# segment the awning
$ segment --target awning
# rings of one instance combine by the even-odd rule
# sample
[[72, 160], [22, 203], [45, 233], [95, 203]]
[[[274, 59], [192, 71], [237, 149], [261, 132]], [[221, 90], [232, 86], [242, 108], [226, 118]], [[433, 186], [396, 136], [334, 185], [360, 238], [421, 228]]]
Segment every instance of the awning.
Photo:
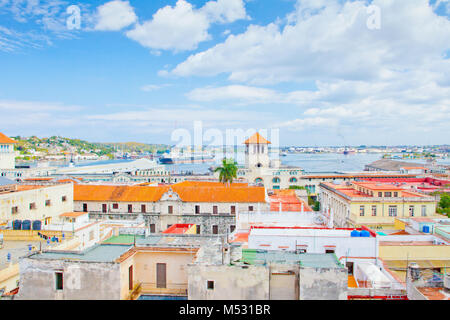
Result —
[[413, 260], [384, 260], [385, 263], [388, 268], [393, 270], [397, 269], [401, 269], [404, 270], [407, 268], [407, 264], [413, 263], [417, 264], [419, 268], [424, 269], [443, 268], [447, 267], [448, 269], [450, 266], [450, 259], [446, 260], [417, 260], [411, 259]]

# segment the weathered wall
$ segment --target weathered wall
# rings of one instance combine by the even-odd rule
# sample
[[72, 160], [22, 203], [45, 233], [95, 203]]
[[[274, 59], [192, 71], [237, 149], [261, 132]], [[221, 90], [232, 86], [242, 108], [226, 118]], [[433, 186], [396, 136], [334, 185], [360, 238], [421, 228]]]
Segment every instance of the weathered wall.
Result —
[[[84, 262], [74, 261], [52, 260], [42, 260], [25, 258], [20, 261], [20, 288], [16, 299], [21, 300], [55, 300], [59, 299], [64, 300], [120, 300], [120, 266], [116, 263]], [[56, 290], [56, 272], [63, 272], [64, 282], [64, 286], [63, 290]]]
[[[188, 298], [191, 300], [269, 300], [269, 269], [263, 266], [248, 266], [244, 267], [230, 266], [207, 266], [191, 265], [187, 267], [188, 279]], [[207, 281], [214, 281], [214, 290], [207, 289]]]
[[348, 278], [347, 269], [343, 268], [335, 268], [331, 269], [325, 268], [308, 268], [302, 267], [300, 270], [300, 290], [299, 294], [300, 300], [347, 300], [348, 282]]

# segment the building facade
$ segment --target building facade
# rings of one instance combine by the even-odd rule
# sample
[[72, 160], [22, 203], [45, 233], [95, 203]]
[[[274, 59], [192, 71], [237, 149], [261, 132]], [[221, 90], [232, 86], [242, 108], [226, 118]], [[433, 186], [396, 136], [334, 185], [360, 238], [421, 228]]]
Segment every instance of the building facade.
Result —
[[436, 198], [414, 192], [389, 184], [369, 182], [353, 182], [344, 184], [320, 183], [320, 200], [322, 210], [333, 219], [335, 227], [359, 227], [363, 225], [377, 227], [394, 225], [395, 218], [419, 217], [432, 217], [436, 215]]
[[17, 142], [0, 132], [0, 169], [14, 169], [15, 167], [15, 158], [16, 154], [14, 150], [14, 146]]

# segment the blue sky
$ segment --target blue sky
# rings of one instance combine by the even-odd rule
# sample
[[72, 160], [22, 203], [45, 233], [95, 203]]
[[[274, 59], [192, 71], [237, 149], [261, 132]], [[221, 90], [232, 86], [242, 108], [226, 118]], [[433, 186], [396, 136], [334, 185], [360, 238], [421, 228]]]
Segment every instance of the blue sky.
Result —
[[[449, 144], [450, 99], [450, 4], [448, 0], [384, 0], [362, 1], [312, 0], [186, 0], [76, 1], [0, 0], [0, 131], [10, 135], [60, 135], [97, 141], [137, 141], [151, 143], [171, 143], [171, 133], [178, 128], [192, 129], [194, 120], [201, 120], [206, 129], [280, 129], [280, 145]], [[80, 9], [80, 29], [69, 30], [66, 23], [70, 16], [65, 9], [74, 4]]]

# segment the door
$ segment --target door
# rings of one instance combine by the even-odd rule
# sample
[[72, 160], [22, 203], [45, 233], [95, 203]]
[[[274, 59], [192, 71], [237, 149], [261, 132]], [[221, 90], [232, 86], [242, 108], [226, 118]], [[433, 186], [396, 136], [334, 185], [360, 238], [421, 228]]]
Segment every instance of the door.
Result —
[[87, 212], [88, 210], [87, 205], [85, 202], [83, 205], [83, 212]]
[[132, 213], [132, 205], [128, 205], [128, 213]]
[[146, 205], [141, 205], [141, 213], [146, 213]]
[[132, 264], [129, 268], [129, 290], [133, 290], [133, 267]]
[[213, 213], [214, 215], [218, 215], [218, 206], [213, 206]]
[[164, 263], [157, 263], [157, 288], [166, 288], [166, 264]]
[[298, 300], [298, 293], [297, 288], [298, 288], [296, 275], [292, 273], [272, 273], [270, 279], [270, 300]]
[[102, 212], [105, 213], [107, 212], [107, 204], [102, 204]]
[[212, 231], [213, 229], [213, 234], [218, 234], [218, 226], [216, 225], [214, 225]]
[[236, 213], [236, 207], [235, 206], [231, 206], [231, 215], [235, 215]]

